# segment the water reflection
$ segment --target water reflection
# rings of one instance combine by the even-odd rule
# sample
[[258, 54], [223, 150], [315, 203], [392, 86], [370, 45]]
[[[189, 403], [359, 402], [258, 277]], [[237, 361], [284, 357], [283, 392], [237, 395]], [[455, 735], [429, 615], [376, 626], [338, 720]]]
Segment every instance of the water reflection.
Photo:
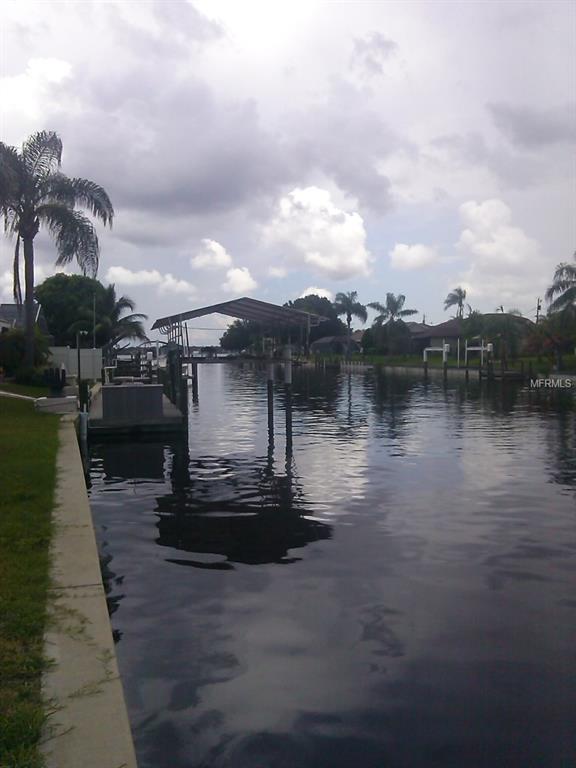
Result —
[[576, 520], [574, 514], [576, 459], [574, 400], [542, 396], [518, 387], [428, 381], [379, 373], [294, 372], [292, 441], [285, 432], [283, 384], [275, 382], [275, 435], [268, 437], [265, 372], [214, 365], [200, 370], [198, 408], [191, 409], [189, 443], [92, 445], [91, 498], [121, 667], [141, 768], [347, 768], [352, 765], [375, 768], [568, 766], [576, 763], [576, 738], [572, 725], [576, 694], [573, 641], [576, 631]]
[[220, 556], [226, 559], [225, 563], [219, 560], [171, 559], [173, 563], [201, 568], [231, 568], [230, 563], [291, 563], [299, 558], [287, 556], [290, 550], [300, 548], [311, 542], [329, 538], [332, 528], [325, 523], [310, 519], [303, 488], [297, 477], [292, 453], [288, 450], [283, 473], [275, 470], [274, 443], [270, 441], [266, 457], [243, 459], [229, 457], [207, 456], [191, 459], [187, 447], [179, 446], [172, 455], [170, 473], [171, 491], [157, 498], [158, 528], [157, 544], [188, 552]]

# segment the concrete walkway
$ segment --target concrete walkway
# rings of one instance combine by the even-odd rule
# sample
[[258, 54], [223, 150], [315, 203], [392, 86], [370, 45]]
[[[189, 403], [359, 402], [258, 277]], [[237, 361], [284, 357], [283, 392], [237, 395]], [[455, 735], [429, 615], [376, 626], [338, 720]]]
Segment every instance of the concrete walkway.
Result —
[[30, 401], [35, 402], [36, 398], [19, 394], [7, 392], [0, 389], [0, 396]]
[[45, 640], [47, 657], [53, 661], [44, 678], [44, 694], [56, 712], [49, 718], [43, 742], [47, 768], [136, 768], [135, 754], [114, 647], [99, 564], [97, 548], [73, 417], [63, 416], [59, 435], [58, 470], [52, 551], [52, 586], [49, 601], [49, 622]]

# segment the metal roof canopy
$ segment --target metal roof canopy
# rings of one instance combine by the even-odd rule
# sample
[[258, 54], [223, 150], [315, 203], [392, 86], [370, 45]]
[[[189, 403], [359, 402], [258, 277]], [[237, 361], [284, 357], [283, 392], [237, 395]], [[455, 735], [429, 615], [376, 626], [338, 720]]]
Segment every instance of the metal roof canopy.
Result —
[[267, 323], [305, 327], [317, 326], [329, 318], [315, 314], [246, 297], [237, 299], [158, 319], [152, 327], [152, 331], [158, 329], [165, 334], [171, 328], [191, 319], [217, 313], [240, 319]]

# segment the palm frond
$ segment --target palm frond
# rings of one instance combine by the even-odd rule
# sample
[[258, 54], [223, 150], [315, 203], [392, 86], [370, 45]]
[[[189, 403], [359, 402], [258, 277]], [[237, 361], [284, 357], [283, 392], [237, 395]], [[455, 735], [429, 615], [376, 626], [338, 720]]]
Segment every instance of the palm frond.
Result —
[[24, 143], [22, 149], [22, 159], [25, 167], [29, 175], [37, 180], [45, 177], [50, 174], [55, 172], [60, 165], [62, 152], [62, 142], [58, 135], [52, 131], [41, 131], [31, 135]]
[[98, 269], [99, 259], [99, 245], [97, 236], [93, 225], [82, 213], [73, 210], [62, 204], [55, 203], [39, 206], [36, 212], [39, 220], [47, 225], [56, 240], [56, 246], [58, 253], [57, 265], [69, 264], [75, 257], [84, 274], [95, 277]]
[[102, 187], [91, 181], [80, 178], [70, 178], [60, 173], [50, 174], [39, 186], [38, 195], [38, 202], [58, 202], [70, 207], [81, 206], [98, 218], [105, 224], [111, 225], [114, 215], [113, 207], [108, 195]]
[[576, 283], [570, 284], [566, 283], [560, 295], [550, 303], [549, 311], [555, 312], [564, 310], [576, 305]]
[[16, 148], [0, 142], [0, 211], [6, 214], [8, 210], [16, 206], [22, 186], [23, 170], [22, 161]]

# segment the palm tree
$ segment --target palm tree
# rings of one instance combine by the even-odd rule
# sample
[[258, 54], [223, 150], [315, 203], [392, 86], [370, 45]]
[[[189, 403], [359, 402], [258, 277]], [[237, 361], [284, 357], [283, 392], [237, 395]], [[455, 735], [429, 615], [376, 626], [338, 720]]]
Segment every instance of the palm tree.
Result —
[[86, 209], [105, 224], [112, 224], [114, 213], [110, 199], [103, 188], [91, 181], [79, 178], [69, 178], [60, 172], [62, 141], [54, 131], [43, 131], [32, 134], [24, 143], [21, 151], [0, 142], [0, 213], [4, 216], [5, 232], [16, 237], [14, 260], [14, 297], [17, 304], [22, 305], [22, 299], [19, 274], [20, 243], [23, 247], [25, 276], [26, 365], [32, 366], [34, 357], [34, 239], [43, 224], [54, 238], [58, 256], [56, 265], [68, 264], [75, 258], [84, 274], [96, 275], [98, 267], [99, 251], [98, 237], [90, 220], [74, 207], [79, 206]]
[[466, 296], [466, 290], [459, 286], [451, 291], [447, 296], [444, 302], [444, 307], [445, 311], [452, 306], [457, 306], [457, 317], [462, 319], [464, 311], [464, 303]]
[[372, 302], [367, 305], [380, 313], [374, 320], [375, 326], [382, 326], [385, 321], [389, 323], [393, 324], [400, 318], [417, 314], [418, 311], [414, 309], [403, 309], [405, 301], [405, 296], [400, 293], [397, 297], [392, 293], [387, 293], [385, 305], [378, 302]]
[[553, 312], [569, 310], [576, 308], [576, 251], [573, 257], [575, 264], [563, 263], [558, 265], [554, 274], [553, 283], [547, 291], [545, 295], [548, 302], [550, 302], [549, 311]]
[[[103, 304], [100, 308], [100, 315], [99, 322], [96, 327], [96, 332], [102, 339], [103, 343], [115, 344], [122, 339], [131, 339], [148, 340], [142, 322], [147, 319], [147, 315], [140, 313], [134, 313], [135, 302], [127, 296], [122, 296], [117, 300], [114, 283], [106, 287]], [[129, 315], [122, 316], [125, 311], [131, 311]]]
[[348, 336], [348, 354], [350, 354], [351, 342], [351, 325], [352, 317], [357, 317], [364, 324], [367, 319], [367, 315], [366, 306], [357, 301], [357, 292], [354, 291], [346, 293], [342, 292], [337, 293], [333, 305], [337, 316], [345, 315], [347, 324]]
[[[135, 302], [127, 296], [117, 298], [114, 283], [105, 287], [101, 286], [101, 293], [97, 296], [96, 305], [96, 319], [95, 332], [99, 346], [111, 346], [124, 339], [130, 339], [147, 340], [142, 321], [148, 319], [147, 315], [139, 313], [134, 313]], [[78, 311], [78, 318], [67, 330], [67, 335], [73, 338], [78, 330], [92, 332], [94, 321], [93, 308], [86, 306]], [[122, 315], [127, 311], [131, 311], [129, 315]]]

